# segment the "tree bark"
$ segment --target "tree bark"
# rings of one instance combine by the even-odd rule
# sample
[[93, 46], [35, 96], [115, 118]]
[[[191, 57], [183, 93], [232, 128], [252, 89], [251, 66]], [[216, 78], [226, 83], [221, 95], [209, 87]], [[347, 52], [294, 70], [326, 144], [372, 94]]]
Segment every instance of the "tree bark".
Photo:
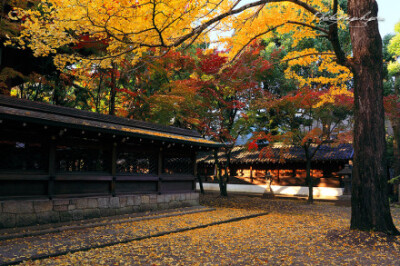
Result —
[[205, 194], [204, 187], [203, 189], [203, 184], [200, 173], [199, 174], [198, 172], [197, 177], [199, 184], [200, 192], [201, 194]]
[[[311, 175], [311, 160], [313, 156], [314, 156], [316, 151], [314, 153], [311, 157], [310, 154], [310, 143], [303, 146], [305, 152], [306, 162], [306, 182], [308, 186], [309, 193], [308, 198], [308, 203], [311, 204], [313, 203], [313, 181]], [[316, 150], [320, 147], [318, 146]]]
[[226, 157], [227, 161], [226, 168], [226, 183], [228, 183], [230, 179], [230, 177], [233, 177], [233, 172], [231, 170], [231, 156], [232, 148], [234, 147], [230, 147], [226, 149], [228, 149], [228, 151], [226, 151]]
[[113, 62], [112, 66], [113, 66], [111, 70], [111, 77], [110, 75], [111, 81], [110, 96], [109, 111], [109, 115], [115, 115], [115, 108], [116, 92], [116, 88], [117, 84], [116, 75], [117, 68], [115, 64]]
[[[393, 166], [392, 164], [393, 169], [394, 177], [400, 176], [400, 116], [395, 116], [390, 120], [393, 130]], [[394, 93], [396, 95], [400, 98], [400, 77], [398, 74], [395, 78]], [[400, 199], [399, 182], [395, 182], [394, 187], [394, 192], [398, 201], [400, 201]], [[398, 113], [400, 114], [400, 110]]]
[[313, 180], [311, 176], [311, 159], [307, 158], [306, 165], [306, 180], [308, 185], [308, 189], [309, 193], [307, 202], [310, 204], [314, 203], [313, 202]]
[[376, 18], [378, 9], [376, 0], [348, 0], [348, 16], [353, 19], [350, 23], [350, 32], [353, 52], [352, 69], [354, 80], [355, 119], [354, 132], [354, 164], [352, 182], [352, 200], [351, 229], [372, 230], [394, 235], [399, 233], [395, 227], [391, 216], [387, 188], [387, 172], [385, 156], [385, 134], [383, 100], [383, 82], [382, 71], [383, 67], [382, 48], [382, 41], [379, 33], [377, 20], [363, 21], [355, 18]]
[[220, 196], [225, 197], [227, 197], [227, 186], [225, 182], [224, 181], [224, 176], [223, 178], [221, 171], [222, 173], [222, 168], [219, 162], [218, 157], [218, 150], [214, 150], [214, 157], [215, 161], [216, 171], [217, 178], [219, 182], [220, 192]]
[[[396, 117], [391, 120], [391, 122], [393, 130], [393, 166], [392, 164], [393, 169], [394, 177], [400, 176], [400, 118]], [[400, 201], [400, 199], [399, 182], [395, 182], [394, 187], [394, 192], [398, 201]]]

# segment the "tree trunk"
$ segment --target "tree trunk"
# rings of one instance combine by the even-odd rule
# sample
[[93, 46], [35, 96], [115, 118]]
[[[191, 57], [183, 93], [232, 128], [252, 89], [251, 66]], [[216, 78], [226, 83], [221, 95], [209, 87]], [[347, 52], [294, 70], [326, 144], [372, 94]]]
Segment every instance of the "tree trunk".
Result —
[[[227, 184], [225, 180], [225, 178], [222, 174], [222, 169], [220, 165], [219, 164], [217, 173], [218, 177], [220, 190], [220, 196], [225, 197], [227, 197], [228, 196], [227, 191]], [[226, 176], [226, 173], [225, 174]]]
[[306, 161], [306, 181], [308, 185], [308, 192], [309, 190], [308, 201], [306, 201], [310, 204], [314, 203], [313, 202], [313, 180], [311, 176], [311, 159], [307, 158]]
[[115, 115], [115, 103], [116, 91], [114, 86], [111, 86], [110, 96], [109, 111], [109, 115]]
[[199, 174], [198, 172], [197, 177], [199, 183], [200, 191], [201, 194], [205, 194], [204, 187], [203, 189], [203, 184], [200, 173]]
[[222, 175], [222, 168], [219, 162], [218, 157], [218, 150], [214, 150], [214, 156], [216, 169], [216, 173], [218, 181], [219, 181], [220, 193], [221, 196], [226, 197], [227, 195], [227, 186], [225, 181], [224, 183], [224, 178]]
[[226, 183], [228, 183], [230, 179], [233, 175], [231, 174], [233, 174], [231, 170], [231, 152], [233, 147], [228, 149], [230, 150], [226, 152], [226, 156], [227, 162], [225, 169], [226, 173]]
[[352, 200], [351, 229], [372, 230], [392, 234], [399, 234], [393, 223], [390, 211], [387, 188], [387, 171], [385, 157], [385, 135], [383, 102], [382, 51], [382, 41], [378, 29], [378, 23], [376, 19], [368, 22], [358, 20], [354, 18], [377, 18], [377, 4], [375, 0], [348, 0], [348, 11], [349, 17], [354, 19], [350, 22], [350, 31], [353, 55], [352, 71], [354, 76], [355, 126], [354, 124], [354, 164], [352, 182]]
[[[391, 122], [393, 130], [393, 173], [394, 173], [393, 177], [395, 177], [400, 176], [400, 118], [394, 117]], [[400, 201], [399, 188], [399, 182], [395, 182], [394, 187], [394, 192], [397, 198], [397, 201]]]
[[103, 75], [102, 69], [99, 69], [99, 82], [97, 90], [96, 102], [95, 109], [96, 107], [96, 112], [99, 113], [100, 113], [100, 98], [101, 90]]
[[[393, 166], [392, 164], [393, 169], [394, 177], [400, 176], [400, 118], [399, 116], [395, 116], [390, 120], [393, 130]], [[395, 78], [394, 93], [397, 97], [400, 97], [400, 77], [398, 74]], [[400, 199], [399, 182], [395, 182], [394, 187], [394, 192], [398, 201], [400, 201]], [[397, 113], [400, 114], [400, 111]]]
[[109, 111], [109, 115], [115, 115], [115, 108], [116, 90], [116, 77], [115, 73], [117, 70], [116, 66], [113, 63], [113, 67], [111, 70], [111, 81], [110, 96]]

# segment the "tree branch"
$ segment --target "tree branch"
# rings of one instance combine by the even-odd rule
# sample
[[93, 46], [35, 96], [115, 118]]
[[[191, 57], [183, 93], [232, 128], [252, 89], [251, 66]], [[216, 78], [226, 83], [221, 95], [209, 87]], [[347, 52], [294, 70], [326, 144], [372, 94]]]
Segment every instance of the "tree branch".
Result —
[[281, 61], [281, 62], [285, 62], [301, 58], [314, 55], [336, 55], [335, 53], [323, 52], [319, 53], [310, 53], [302, 55], [287, 59]]
[[154, 0], [153, 4], [152, 13], [152, 22], [153, 26], [155, 29], [158, 35], [160, 40], [160, 44], [161, 46], [165, 46], [165, 43], [163, 38], [162, 33], [157, 27], [156, 23], [155, 22], [155, 16], [157, 15], [156, 12], [156, 3]]
[[242, 12], [250, 8], [266, 4], [266, 3], [289, 2], [293, 3], [302, 7], [311, 13], [318, 17], [323, 15], [317, 11], [315, 8], [305, 2], [298, 0], [262, 0], [247, 4], [241, 7], [236, 9], [232, 9], [211, 19], [207, 21], [195, 28], [189, 33], [179, 38], [169, 46], [178, 46], [190, 38], [201, 33], [207, 28], [213, 24], [229, 16], [237, 14]]
[[245, 48], [253, 41], [261, 36], [266, 34], [273, 30], [274, 30], [279, 27], [285, 24], [283, 23], [284, 24], [280, 24], [265, 31], [252, 37], [236, 54], [231, 61], [231, 62], [235, 61], [237, 57], [239, 57]]
[[319, 31], [321, 31], [327, 34], [328, 36], [329, 32], [329, 31], [325, 29], [315, 26], [305, 23], [296, 21], [287, 21], [287, 23], [299, 25], [303, 26]]
[[[332, 45], [337, 58], [337, 62], [341, 65], [345, 66], [352, 70], [353, 70], [353, 64], [347, 58], [340, 44], [340, 42], [338, 32], [338, 23], [332, 23], [329, 25], [329, 29], [328, 38]], [[333, 0], [333, 14], [336, 15], [338, 10], [338, 0]]]

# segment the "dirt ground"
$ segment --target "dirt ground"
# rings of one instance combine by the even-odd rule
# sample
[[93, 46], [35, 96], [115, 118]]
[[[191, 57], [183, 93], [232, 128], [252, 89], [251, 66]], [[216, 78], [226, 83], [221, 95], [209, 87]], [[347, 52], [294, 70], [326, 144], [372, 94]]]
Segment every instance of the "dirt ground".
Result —
[[[219, 265], [400, 265], [400, 237], [390, 237], [377, 233], [352, 231], [348, 230], [350, 222], [350, 207], [335, 206], [335, 202], [317, 202], [311, 206], [302, 200], [276, 199], [235, 195], [231, 195], [227, 198], [221, 198], [215, 194], [208, 194], [200, 197], [201, 204], [217, 209], [213, 211], [167, 218], [148, 220], [142, 223], [115, 225], [109, 225], [107, 237], [121, 238], [123, 234], [138, 234], [154, 230], [159, 227], [163, 230], [170, 230], [229, 218], [268, 212], [257, 217], [213, 225], [202, 228], [167, 234], [159, 237], [153, 237], [99, 248], [95, 248], [40, 260], [26, 261], [23, 265]], [[392, 215], [396, 225], [400, 229], [400, 208], [392, 208]], [[99, 229], [84, 231], [87, 239]], [[69, 236], [58, 237], [59, 246], [63, 246], [63, 238]], [[49, 249], [40, 245], [31, 248], [40, 249]], [[117, 232], [114, 226], [124, 229]], [[79, 241], [79, 236], [75, 236], [75, 243]], [[119, 234], [113, 236], [113, 231]]]

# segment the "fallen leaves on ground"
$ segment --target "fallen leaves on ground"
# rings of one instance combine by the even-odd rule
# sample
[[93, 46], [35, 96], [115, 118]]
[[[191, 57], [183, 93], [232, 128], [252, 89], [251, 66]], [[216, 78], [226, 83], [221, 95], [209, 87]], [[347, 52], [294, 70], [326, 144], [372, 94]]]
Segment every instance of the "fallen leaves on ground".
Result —
[[[24, 265], [141, 265], [262, 265], [324, 265], [328, 264], [361, 265], [400, 265], [400, 237], [392, 237], [388, 238], [378, 233], [349, 231], [350, 207], [337, 207], [332, 203], [319, 202], [313, 205], [309, 205], [302, 201], [275, 199], [266, 199], [242, 196], [232, 196], [226, 199], [210, 195], [202, 197], [201, 202], [207, 206], [216, 207], [218, 211], [180, 216], [175, 222], [170, 219], [151, 220], [146, 222], [158, 224], [153, 228], [170, 228], [181, 222], [185, 226], [194, 224], [200, 220], [213, 221], [218, 216], [229, 217], [250, 212], [267, 211], [271, 213], [264, 216], [178, 233], [95, 249], [37, 261], [26, 261]], [[400, 209], [393, 208], [393, 218], [398, 228], [400, 225]], [[132, 231], [143, 230], [144, 226], [139, 223], [132, 225]], [[145, 232], [153, 230], [150, 226]]]
[[62, 252], [66, 252], [89, 247], [104, 245], [117, 242], [121, 242], [136, 238], [187, 228], [223, 221], [252, 214], [260, 213], [256, 210], [232, 209], [219, 209], [214, 211], [195, 213], [177, 216], [126, 222], [118, 224], [103, 225], [75, 230], [67, 230], [59, 232], [36, 236], [10, 239], [4, 241], [0, 241], [0, 264], [7, 263], [20, 260], [22, 258], [29, 258], [46, 254], [52, 254]]

